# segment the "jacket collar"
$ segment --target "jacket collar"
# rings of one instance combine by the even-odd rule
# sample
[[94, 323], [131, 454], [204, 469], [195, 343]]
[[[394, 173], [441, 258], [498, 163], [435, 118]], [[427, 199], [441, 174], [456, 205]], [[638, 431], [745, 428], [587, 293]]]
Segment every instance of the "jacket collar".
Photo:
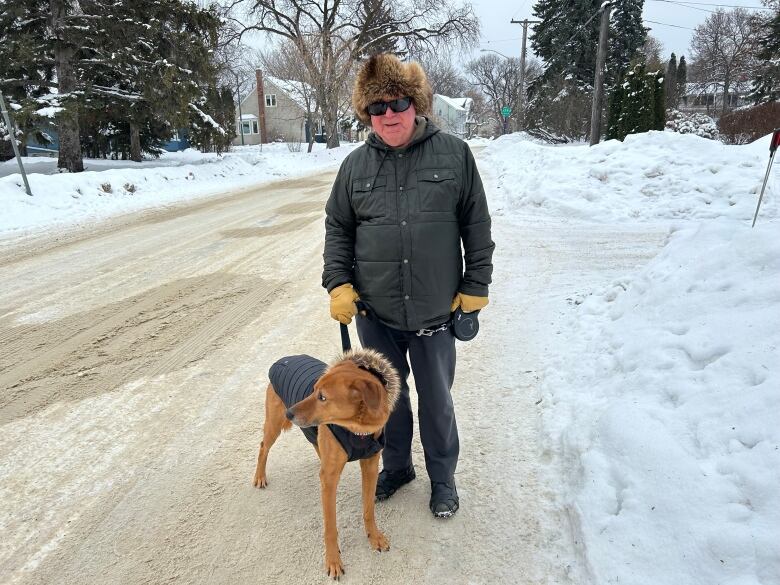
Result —
[[424, 128], [421, 132], [415, 131], [409, 144], [399, 148], [391, 147], [384, 143], [375, 132], [371, 132], [366, 140], [366, 144], [376, 149], [388, 152], [398, 151], [402, 152], [414, 146], [423, 142], [441, 130], [427, 118], [422, 116], [417, 116], [417, 120], [418, 128], [424, 120]]

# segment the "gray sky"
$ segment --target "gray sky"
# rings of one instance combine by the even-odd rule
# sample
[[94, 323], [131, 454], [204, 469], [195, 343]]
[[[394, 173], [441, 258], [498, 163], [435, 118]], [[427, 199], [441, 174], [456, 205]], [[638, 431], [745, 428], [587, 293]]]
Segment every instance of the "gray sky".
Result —
[[[652, 29], [650, 33], [661, 41], [664, 48], [663, 57], [667, 58], [674, 51], [678, 58], [682, 53], [690, 62], [689, 45], [693, 29], [704, 22], [709, 13], [704, 10], [714, 11], [717, 7], [710, 4], [704, 5], [708, 0], [695, 0], [687, 7], [659, 0], [645, 0], [644, 13], [645, 25]], [[533, 19], [532, 8], [536, 0], [514, 0], [510, 2], [497, 2], [493, 0], [472, 0], [471, 2], [482, 23], [482, 31], [481, 48], [492, 49], [513, 57], [520, 55], [522, 34], [522, 25], [510, 24], [510, 20]], [[760, 0], [709, 0], [713, 3], [749, 7], [761, 7]], [[674, 25], [679, 28], [646, 22], [649, 20]]]

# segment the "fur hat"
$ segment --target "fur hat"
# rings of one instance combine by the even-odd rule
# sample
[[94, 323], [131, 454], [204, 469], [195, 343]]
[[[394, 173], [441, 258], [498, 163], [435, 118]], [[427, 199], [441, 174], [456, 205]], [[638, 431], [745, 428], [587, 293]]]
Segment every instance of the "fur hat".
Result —
[[358, 73], [352, 96], [352, 104], [356, 115], [366, 126], [371, 127], [371, 118], [367, 111], [368, 106], [372, 103], [383, 100], [386, 96], [399, 97], [411, 97], [418, 115], [429, 115], [431, 107], [433, 96], [431, 87], [421, 66], [415, 62], [402, 63], [397, 57], [388, 53], [382, 53], [371, 56], [363, 65]]

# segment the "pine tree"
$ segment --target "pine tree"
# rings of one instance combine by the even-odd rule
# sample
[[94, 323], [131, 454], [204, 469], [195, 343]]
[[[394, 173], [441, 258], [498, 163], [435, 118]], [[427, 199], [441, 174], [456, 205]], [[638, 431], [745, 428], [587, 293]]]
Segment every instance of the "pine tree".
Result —
[[629, 69], [631, 61], [637, 56], [646, 40], [648, 29], [643, 26], [642, 15], [644, 0], [613, 0], [609, 36], [609, 47], [607, 63], [608, 80], [614, 83]]
[[685, 56], [681, 55], [678, 63], [676, 75], [676, 88], [677, 94], [676, 93], [677, 104], [682, 99], [683, 99], [687, 92], [687, 66]]
[[653, 116], [651, 129], [659, 131], [664, 130], [666, 121], [666, 90], [665, 77], [663, 71], [657, 71], [648, 74], [649, 79], [648, 84], [652, 89], [653, 97]]
[[675, 53], [672, 53], [666, 69], [665, 83], [666, 87], [666, 107], [669, 109], [673, 109], [677, 107], [677, 61]]
[[767, 23], [759, 40], [760, 49], [757, 56], [760, 61], [759, 71], [755, 78], [751, 97], [756, 104], [780, 99], [780, 10], [778, 10], [773, 18]]
[[545, 83], [554, 78], [561, 78], [569, 80], [581, 87], [591, 87], [593, 83], [600, 21], [598, 16], [601, 0], [539, 0], [534, 6], [534, 15], [540, 22], [534, 29], [531, 39], [531, 45], [536, 55], [546, 63], [547, 67], [539, 82]]

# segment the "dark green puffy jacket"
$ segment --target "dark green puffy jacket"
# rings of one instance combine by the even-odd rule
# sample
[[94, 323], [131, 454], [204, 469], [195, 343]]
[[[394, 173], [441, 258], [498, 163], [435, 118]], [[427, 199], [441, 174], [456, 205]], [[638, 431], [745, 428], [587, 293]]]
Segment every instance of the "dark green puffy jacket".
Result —
[[457, 291], [476, 296], [487, 296], [491, 279], [494, 244], [491, 238], [491, 222], [483, 186], [472, 154], [467, 144], [459, 138], [443, 133], [429, 121], [423, 133], [402, 150], [388, 147], [372, 133], [365, 144], [353, 151], [342, 163], [326, 206], [326, 231], [322, 285], [329, 291], [342, 284], [350, 283], [383, 323], [393, 328], [409, 331], [441, 324], [449, 319], [451, 302]]

